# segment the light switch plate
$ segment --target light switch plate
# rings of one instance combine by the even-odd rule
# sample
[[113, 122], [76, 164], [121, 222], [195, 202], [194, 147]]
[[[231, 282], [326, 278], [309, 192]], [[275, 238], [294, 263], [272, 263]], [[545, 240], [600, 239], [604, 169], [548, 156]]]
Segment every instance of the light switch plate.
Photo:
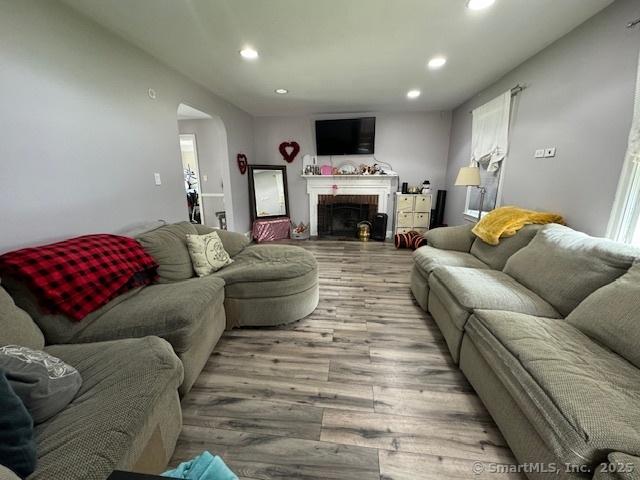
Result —
[[554, 147], [548, 147], [550, 148], [546, 148], [544, 152], [544, 157], [547, 158], [551, 157], [555, 157], [556, 153], [556, 148]]
[[543, 158], [544, 156], [545, 150], [543, 149], [537, 149], [536, 151], [535, 149], [534, 157], [537, 158]]
[[160, 173], [154, 173], [155, 186], [156, 185], [161, 185], [161, 178]]

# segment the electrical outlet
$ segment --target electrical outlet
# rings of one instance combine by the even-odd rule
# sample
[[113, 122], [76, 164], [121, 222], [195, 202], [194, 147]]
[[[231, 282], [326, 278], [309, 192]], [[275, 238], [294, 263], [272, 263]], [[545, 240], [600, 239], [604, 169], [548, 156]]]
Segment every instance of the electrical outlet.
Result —
[[555, 157], [556, 153], [556, 148], [554, 147], [548, 147], [550, 148], [546, 148], [544, 152], [544, 157], [547, 158], [551, 157]]
[[543, 149], [537, 149], [536, 151], [535, 149], [534, 157], [537, 158], [543, 158], [544, 156], [545, 150]]
[[155, 186], [156, 185], [161, 185], [161, 178], [160, 173], [154, 173]]

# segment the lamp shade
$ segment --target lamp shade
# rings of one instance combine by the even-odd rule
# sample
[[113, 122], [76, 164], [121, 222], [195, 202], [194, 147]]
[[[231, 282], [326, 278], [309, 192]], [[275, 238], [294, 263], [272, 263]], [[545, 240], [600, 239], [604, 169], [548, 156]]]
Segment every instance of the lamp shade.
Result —
[[461, 167], [455, 182], [455, 186], [480, 186], [481, 184], [480, 171], [478, 167]]

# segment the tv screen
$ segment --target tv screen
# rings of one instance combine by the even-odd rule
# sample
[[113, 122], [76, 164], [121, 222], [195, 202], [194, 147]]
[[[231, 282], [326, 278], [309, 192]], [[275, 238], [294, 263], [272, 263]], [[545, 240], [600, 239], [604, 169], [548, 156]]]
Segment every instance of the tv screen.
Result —
[[374, 154], [375, 131], [375, 117], [367, 117], [365, 118], [329, 120], [320, 120], [315, 122], [317, 155], [370, 155]]

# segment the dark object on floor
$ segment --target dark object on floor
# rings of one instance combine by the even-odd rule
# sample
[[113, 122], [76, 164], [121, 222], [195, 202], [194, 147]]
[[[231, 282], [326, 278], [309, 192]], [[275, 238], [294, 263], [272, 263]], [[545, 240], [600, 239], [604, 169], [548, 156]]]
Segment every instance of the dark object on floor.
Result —
[[402, 248], [413, 248], [414, 240], [415, 238], [420, 236], [419, 232], [413, 231], [409, 231], [411, 232], [396, 234], [394, 240], [395, 247], [399, 249]]
[[6, 377], [4, 371], [0, 371], [0, 464], [10, 469], [23, 479], [34, 471], [36, 466], [36, 446], [33, 429], [33, 422], [23, 403], [13, 390]]
[[216, 211], [215, 214], [218, 220], [220, 230], [227, 230], [227, 226], [226, 211]]
[[385, 241], [386, 237], [387, 224], [388, 220], [388, 215], [385, 213], [376, 213], [373, 218], [372, 223], [371, 235], [371, 239], [381, 241]]
[[149, 480], [162, 479], [167, 478], [159, 476], [143, 474], [116, 470], [106, 480]]
[[437, 193], [435, 208], [432, 212], [431, 219], [431, 223], [430, 228], [435, 228], [443, 226], [445, 208], [446, 200], [446, 190], [438, 190]]

